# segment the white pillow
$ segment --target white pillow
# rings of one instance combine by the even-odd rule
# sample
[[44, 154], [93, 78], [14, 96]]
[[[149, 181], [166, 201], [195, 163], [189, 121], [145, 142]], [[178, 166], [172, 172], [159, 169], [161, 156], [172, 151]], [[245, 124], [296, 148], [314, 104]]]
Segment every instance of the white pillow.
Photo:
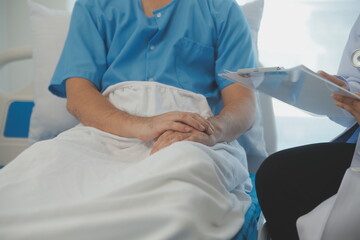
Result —
[[258, 37], [258, 32], [260, 28], [260, 25], [263, 13], [264, 4], [264, 0], [255, 0], [242, 5], [241, 6], [243, 11], [248, 21], [248, 22], [252, 36], [253, 44], [255, 53], [258, 60], [258, 43], [257, 45]]
[[30, 13], [30, 19], [32, 39], [35, 80], [34, 85], [34, 101], [35, 105], [31, 116], [29, 134], [29, 142], [32, 143], [38, 141], [52, 138], [61, 132], [74, 126], [79, 122], [66, 110], [66, 100], [53, 95], [47, 90], [62, 50], [68, 30], [70, 19], [70, 13], [65, 11], [52, 10], [32, 1], [28, 1]]
[[[35, 70], [35, 90], [34, 100], [35, 104], [31, 117], [29, 135], [29, 142], [33, 143], [37, 141], [53, 138], [61, 132], [74, 126], [79, 122], [66, 110], [66, 100], [53, 95], [47, 90], [59, 58], [67, 35], [70, 19], [70, 12], [64, 11], [49, 9], [37, 3], [28, 0], [28, 5], [30, 12], [30, 19], [32, 36], [33, 50], [33, 55]], [[257, 0], [244, 4], [242, 7], [247, 18], [250, 26], [256, 53], [257, 53], [257, 34], [262, 16], [264, 0]]]

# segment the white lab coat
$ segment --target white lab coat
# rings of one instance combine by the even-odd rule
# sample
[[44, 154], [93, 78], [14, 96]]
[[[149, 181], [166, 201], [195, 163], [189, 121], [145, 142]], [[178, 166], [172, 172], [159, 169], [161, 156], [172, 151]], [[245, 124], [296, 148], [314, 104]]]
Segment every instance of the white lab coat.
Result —
[[[343, 179], [340, 187], [338, 193], [333, 196], [322, 203], [310, 212], [297, 220], [297, 227], [299, 236], [301, 240], [336, 240], [340, 239], [353, 240], [360, 240], [360, 210], [359, 206], [360, 200], [360, 138], [358, 138], [357, 144], [351, 166], [346, 172]], [[350, 33], [348, 41], [344, 50], [338, 73], [345, 81], [351, 91], [360, 93], [360, 69], [353, 66], [351, 56], [356, 49], [360, 49], [360, 14]], [[323, 170], [326, 171], [326, 166]]]

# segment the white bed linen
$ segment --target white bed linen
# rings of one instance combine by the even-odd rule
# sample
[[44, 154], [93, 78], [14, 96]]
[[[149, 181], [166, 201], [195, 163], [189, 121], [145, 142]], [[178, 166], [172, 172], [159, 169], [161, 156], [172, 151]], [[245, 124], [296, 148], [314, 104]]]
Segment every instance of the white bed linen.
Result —
[[[197, 143], [185, 141], [176, 143], [150, 156], [152, 143], [118, 137], [81, 124], [52, 139], [36, 143], [0, 171], [0, 239], [88, 239], [230, 239], [240, 228], [244, 221], [244, 216], [251, 202], [250, 197], [244, 192], [251, 189], [244, 150], [237, 142], [223, 143], [210, 147]], [[132, 114], [143, 116], [150, 116], [177, 110], [196, 112], [205, 117], [211, 116], [211, 111], [204, 97], [187, 91], [152, 82], [131, 82], [118, 84], [111, 87], [104, 93], [115, 106]]]

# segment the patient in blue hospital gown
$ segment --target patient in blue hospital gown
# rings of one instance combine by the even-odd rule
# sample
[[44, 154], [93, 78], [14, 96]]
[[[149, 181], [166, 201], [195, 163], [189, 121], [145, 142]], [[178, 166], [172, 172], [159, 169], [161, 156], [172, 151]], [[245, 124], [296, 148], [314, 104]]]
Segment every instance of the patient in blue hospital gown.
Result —
[[251, 189], [244, 148], [235, 140], [248, 131], [254, 123], [256, 102], [253, 91], [217, 76], [224, 71], [256, 67], [249, 28], [241, 9], [234, 0], [78, 0], [74, 7], [68, 36], [60, 59], [49, 88], [54, 95], [67, 98], [67, 109], [82, 123], [52, 139], [34, 144], [2, 170], [0, 176], [0, 239], [205, 239], [231, 239], [241, 227], [244, 221], [244, 215], [252, 200], [245, 192]]

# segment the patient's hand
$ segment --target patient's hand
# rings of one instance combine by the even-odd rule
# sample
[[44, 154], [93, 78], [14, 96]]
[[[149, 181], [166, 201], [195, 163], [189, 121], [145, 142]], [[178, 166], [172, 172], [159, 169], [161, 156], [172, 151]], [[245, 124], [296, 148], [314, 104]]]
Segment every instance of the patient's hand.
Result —
[[186, 133], [169, 130], [163, 133], [156, 141], [153, 146], [151, 153], [152, 154], [176, 142], [183, 141], [190, 141], [197, 142], [201, 143], [205, 145], [211, 146], [215, 145], [216, 141], [215, 137], [204, 132], [193, 129], [191, 132]]
[[145, 141], [149, 141], [157, 138], [161, 135], [168, 130], [171, 130], [183, 133], [189, 133], [194, 130], [197, 130], [209, 134], [213, 134], [214, 130], [213, 126], [210, 122], [199, 115], [195, 113], [174, 111], [152, 117], [138, 118], [138, 123], [134, 127], [138, 133], [137, 138]]
[[333, 75], [331, 75], [323, 71], [318, 71], [318, 74], [323, 77], [332, 82], [346, 89], [348, 89], [348, 88], [344, 81], [342, 81], [335, 76]]
[[[343, 96], [338, 94], [333, 94], [333, 98], [336, 100], [335, 104], [340, 107], [346, 110], [353, 115], [357, 122], [360, 124], [360, 100], [355, 99], [350, 97]], [[360, 96], [359, 92], [358, 94], [357, 92], [356, 94]]]

